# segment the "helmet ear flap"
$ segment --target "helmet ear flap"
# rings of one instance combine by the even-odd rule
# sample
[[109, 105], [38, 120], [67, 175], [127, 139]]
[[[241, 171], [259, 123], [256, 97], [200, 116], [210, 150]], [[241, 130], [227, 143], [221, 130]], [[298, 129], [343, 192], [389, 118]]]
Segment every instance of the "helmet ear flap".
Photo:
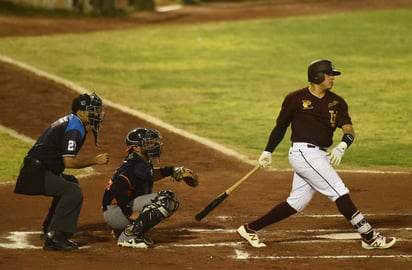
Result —
[[325, 78], [324, 73], [320, 72], [316, 74], [315, 73], [314, 77], [313, 77], [311, 82], [318, 84], [319, 84], [323, 82]]
[[335, 69], [332, 62], [329, 60], [323, 59], [319, 59], [321, 60], [316, 60], [311, 63], [308, 67], [308, 81], [317, 84], [321, 84], [325, 79], [325, 75], [323, 74], [329, 74], [335, 76], [339, 75], [342, 73], [341, 72]]

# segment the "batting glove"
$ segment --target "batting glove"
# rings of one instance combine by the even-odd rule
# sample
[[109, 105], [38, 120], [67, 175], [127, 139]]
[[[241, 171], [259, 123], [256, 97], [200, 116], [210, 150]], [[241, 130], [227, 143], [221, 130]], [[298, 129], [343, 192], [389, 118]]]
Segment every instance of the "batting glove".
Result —
[[272, 153], [267, 151], [263, 151], [261, 155], [258, 160], [258, 165], [259, 163], [260, 168], [265, 169], [270, 167], [272, 163]]
[[332, 166], [337, 166], [339, 165], [341, 161], [345, 151], [347, 148], [347, 143], [342, 141], [334, 148], [333, 148], [330, 154], [330, 164], [334, 165]]

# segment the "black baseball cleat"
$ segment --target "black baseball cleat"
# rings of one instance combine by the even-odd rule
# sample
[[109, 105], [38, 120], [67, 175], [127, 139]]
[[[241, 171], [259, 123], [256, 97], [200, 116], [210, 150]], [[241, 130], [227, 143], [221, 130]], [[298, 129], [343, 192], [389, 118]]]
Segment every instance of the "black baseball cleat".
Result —
[[79, 248], [78, 244], [68, 239], [66, 235], [64, 233], [58, 232], [50, 232], [47, 234], [47, 238], [46, 238], [43, 246], [43, 250], [52, 251], [70, 251], [75, 250]]

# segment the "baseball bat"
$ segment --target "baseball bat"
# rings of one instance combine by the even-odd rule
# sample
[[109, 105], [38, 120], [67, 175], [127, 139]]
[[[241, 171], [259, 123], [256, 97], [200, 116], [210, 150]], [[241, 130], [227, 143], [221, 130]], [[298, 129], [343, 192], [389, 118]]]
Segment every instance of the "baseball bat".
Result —
[[201, 211], [195, 216], [195, 220], [199, 221], [209, 214], [209, 213], [225, 200], [229, 195], [232, 192], [237, 188], [259, 169], [259, 165], [255, 167], [249, 172], [245, 175], [239, 180], [227, 189], [222, 193], [220, 194], [211, 202]]

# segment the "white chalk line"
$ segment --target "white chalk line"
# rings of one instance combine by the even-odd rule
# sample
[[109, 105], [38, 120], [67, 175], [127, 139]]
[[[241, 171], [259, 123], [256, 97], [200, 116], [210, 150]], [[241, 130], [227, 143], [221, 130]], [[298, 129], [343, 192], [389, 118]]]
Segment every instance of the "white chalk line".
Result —
[[39, 249], [43, 247], [41, 247], [30, 244], [28, 238], [29, 235], [36, 234], [40, 235], [40, 232], [19, 232], [15, 231], [13, 232], [9, 232], [9, 236], [5, 237], [10, 243], [0, 243], [0, 247], [8, 249]]
[[[0, 241], [0, 248], [11, 249], [41, 249], [44, 247], [30, 244], [29, 242], [29, 238], [33, 235], [41, 236], [40, 235], [40, 231], [13, 231], [8, 233], [10, 234], [4, 238], [8, 240], [8, 243], [1, 243]], [[79, 249], [83, 249], [90, 248], [90, 246], [87, 245], [79, 247]]]
[[0, 124], [0, 131], [5, 133], [12, 137], [20, 140], [26, 143], [33, 144], [35, 143], [35, 140], [16, 131], [5, 126]]
[[397, 258], [401, 259], [406, 257], [407, 259], [412, 258], [412, 254], [405, 254], [383, 255], [329, 255], [307, 256], [263, 256], [251, 255], [247, 252], [240, 250], [235, 250], [235, 255], [230, 257], [235, 259], [239, 259], [244, 260], [248, 259], [263, 260], [273, 260], [296, 259], [363, 259], [367, 258], [368, 259], [372, 258], [376, 259], [391, 258]]
[[[307, 229], [303, 230], [299, 229], [276, 229], [272, 230], [266, 230], [261, 233], [267, 235], [286, 233], [322, 233], [335, 232], [339, 232], [343, 233], [353, 231], [349, 229]], [[212, 234], [221, 233], [225, 234], [228, 233], [235, 233], [237, 229], [213, 229], [191, 228], [186, 228], [172, 229], [166, 228], [168, 229], [157, 229], [157, 231], [164, 232], [183, 232], [206, 233], [214, 233]], [[380, 228], [376, 227], [375, 230], [380, 231], [412, 231], [412, 228], [406, 227], [408, 228]]]
[[[257, 162], [255, 159], [250, 159], [245, 155], [241, 154], [234, 150], [208, 139], [188, 132], [163, 121], [158, 118], [152, 116], [140, 111], [132, 109], [120, 104], [113, 102], [102, 97], [106, 105], [110, 106], [118, 110], [152, 123], [158, 126], [160, 126], [172, 132], [191, 140], [202, 144], [216, 151], [237, 159], [247, 164], [255, 166]], [[87, 89], [73, 82], [49, 73], [22, 62], [16, 60], [0, 54], [0, 61], [6, 62], [27, 70], [39, 76], [63, 85], [81, 94], [89, 92]], [[386, 174], [412, 174], [412, 172], [404, 171], [394, 171], [362, 170], [340, 170], [344, 172]], [[290, 172], [292, 169], [278, 169], [272, 168], [271, 171]]]

